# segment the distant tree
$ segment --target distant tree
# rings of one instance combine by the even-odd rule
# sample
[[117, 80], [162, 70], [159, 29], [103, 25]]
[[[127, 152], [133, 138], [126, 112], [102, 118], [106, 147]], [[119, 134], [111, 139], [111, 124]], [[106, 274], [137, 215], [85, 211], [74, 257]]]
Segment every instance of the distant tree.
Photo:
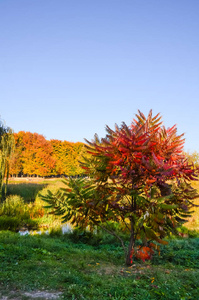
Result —
[[45, 139], [44, 136], [34, 133], [33, 136], [33, 142], [35, 154], [34, 156], [35, 170], [35, 174], [38, 176], [47, 176], [51, 175], [53, 170], [55, 166], [55, 161], [53, 157], [53, 148], [50, 143], [50, 142]]
[[56, 163], [55, 164], [53, 175], [59, 175], [64, 174], [64, 170], [62, 160], [61, 162], [62, 152], [61, 154], [62, 150], [62, 141], [54, 139], [50, 140], [50, 142], [53, 148], [53, 157]]
[[0, 120], [0, 201], [2, 201], [3, 184], [5, 183], [5, 195], [7, 191], [8, 178], [9, 174], [10, 159], [14, 148], [14, 140], [13, 131], [8, 127], [4, 126], [2, 122]]
[[14, 133], [15, 143], [15, 149], [13, 154], [11, 158], [10, 169], [10, 175], [14, 176], [14, 175], [18, 176], [23, 174], [23, 151], [25, 151], [24, 142], [23, 143], [23, 138], [26, 133], [23, 131], [21, 131], [17, 133]]
[[71, 171], [72, 175], [81, 175], [85, 173], [81, 166], [80, 162], [83, 158], [84, 152], [85, 144], [84, 144], [80, 142], [75, 142], [73, 146], [73, 154], [71, 158], [72, 166]]
[[12, 156], [10, 168], [10, 174], [14, 176], [15, 175], [28, 175], [30, 176], [35, 175], [39, 176], [62, 175], [81, 175], [84, 171], [80, 166], [79, 162], [84, 151], [83, 150], [84, 144], [79, 142], [75, 143], [66, 141], [54, 140], [47, 141], [41, 134], [21, 131], [14, 134], [15, 140], [15, 151]]
[[80, 168], [80, 164], [79, 162], [84, 144], [79, 142], [75, 143], [66, 141], [54, 140], [50, 140], [51, 144], [53, 147], [53, 155], [56, 161], [55, 170], [55, 174], [60, 175], [66, 175], [70, 176], [77, 175], [81, 174], [83, 170]]
[[53, 148], [50, 142], [45, 139], [44, 136], [35, 133], [20, 131], [15, 136], [15, 144], [16, 142], [15, 152], [12, 159], [11, 174], [22, 174], [42, 176], [48, 176], [52, 174], [55, 165], [55, 161], [53, 157]]
[[[94, 141], [88, 142], [87, 151], [89, 155], [85, 160], [83, 167], [90, 179], [66, 180], [67, 188], [59, 190], [56, 194], [49, 193], [42, 197], [53, 210], [55, 214], [63, 215], [63, 221], [69, 221], [76, 226], [86, 227], [99, 226], [119, 239], [124, 249], [127, 265], [131, 265], [134, 254], [142, 258], [150, 257], [153, 248], [159, 249], [157, 244], [167, 244], [163, 239], [171, 232], [177, 233], [176, 228], [182, 224], [191, 213], [191, 209], [194, 205], [194, 199], [199, 196], [196, 190], [189, 184], [198, 177], [198, 169], [192, 167], [188, 162], [182, 152], [184, 142], [183, 135], [177, 135], [176, 126], [166, 129], [163, 125], [159, 114], [153, 117], [151, 110], [147, 118], [140, 111], [129, 127], [123, 122], [121, 127], [115, 126], [115, 131], [106, 126], [107, 133], [106, 137], [100, 140], [96, 135]], [[110, 222], [118, 222], [129, 234], [129, 244], [126, 248], [123, 238], [110, 226]], [[142, 240], [142, 245], [138, 250], [135, 243], [138, 239]]]

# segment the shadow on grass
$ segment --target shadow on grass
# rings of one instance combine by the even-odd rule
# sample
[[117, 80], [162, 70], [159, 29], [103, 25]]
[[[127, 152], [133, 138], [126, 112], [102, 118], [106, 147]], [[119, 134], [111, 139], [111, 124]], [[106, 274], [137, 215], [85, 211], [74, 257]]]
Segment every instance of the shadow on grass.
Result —
[[47, 187], [47, 184], [29, 183], [20, 183], [16, 184], [8, 184], [7, 189], [7, 196], [12, 195], [17, 195], [21, 196], [24, 200], [25, 204], [26, 203], [34, 202], [39, 191], [40, 191]]

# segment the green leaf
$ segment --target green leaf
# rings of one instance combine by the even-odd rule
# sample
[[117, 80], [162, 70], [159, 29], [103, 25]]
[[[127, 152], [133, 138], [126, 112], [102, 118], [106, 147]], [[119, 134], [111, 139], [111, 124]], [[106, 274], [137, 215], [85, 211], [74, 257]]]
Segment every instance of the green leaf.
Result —
[[179, 207], [179, 205], [175, 204], [167, 204], [163, 203], [159, 205], [159, 207], [165, 210], [172, 210]]

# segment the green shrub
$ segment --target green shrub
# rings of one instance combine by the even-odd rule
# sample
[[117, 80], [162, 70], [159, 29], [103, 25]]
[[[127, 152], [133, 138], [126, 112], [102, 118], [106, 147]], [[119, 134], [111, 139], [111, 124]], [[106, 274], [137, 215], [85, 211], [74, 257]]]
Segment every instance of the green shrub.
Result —
[[6, 200], [1, 204], [0, 209], [0, 230], [7, 230], [16, 231], [20, 229], [21, 227], [25, 227], [29, 229], [36, 228], [38, 227], [38, 220], [31, 217], [34, 215], [38, 218], [40, 211], [40, 206], [37, 213], [36, 209], [33, 204], [25, 204], [23, 198], [17, 195], [11, 195], [6, 198]]
[[29, 213], [27, 207], [24, 203], [24, 202], [23, 198], [17, 195], [10, 195], [12, 196], [8, 196], [5, 201], [4, 201], [0, 207], [0, 215], [13, 216], [11, 217], [17, 216], [21, 216], [28, 217], [29, 215]]
[[189, 238], [199, 238], [199, 230], [189, 230], [188, 232]]

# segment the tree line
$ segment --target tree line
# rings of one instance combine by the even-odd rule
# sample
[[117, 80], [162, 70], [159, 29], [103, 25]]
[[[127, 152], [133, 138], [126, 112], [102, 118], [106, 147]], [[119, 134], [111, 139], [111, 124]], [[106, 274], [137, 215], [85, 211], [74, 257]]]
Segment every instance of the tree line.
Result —
[[84, 172], [79, 163], [83, 155], [84, 151], [84, 143], [78, 142], [73, 142], [63, 141], [55, 139], [50, 140], [46, 140], [44, 136], [40, 134], [22, 131], [18, 132], [19, 133], [14, 133], [15, 145], [15, 149], [13, 154], [10, 160], [10, 168], [9, 172], [11, 176], [38, 176], [42, 177], [55, 176], [71, 176], [80, 175]]
[[[13, 141], [12, 134], [14, 138], [15, 149], [11, 151], [10, 165], [7, 171], [11, 177], [26, 176], [37, 176], [41, 177], [58, 176], [64, 175], [65, 176], [72, 176], [81, 175], [85, 172], [80, 165], [80, 161], [82, 161], [84, 157], [89, 155], [85, 148], [85, 144], [81, 142], [75, 142], [63, 141], [55, 139], [48, 140], [41, 134], [22, 131], [13, 134], [9, 128], [7, 136]], [[192, 162], [197, 166], [199, 163], [199, 154], [196, 152], [191, 153], [184, 153], [190, 163]]]

